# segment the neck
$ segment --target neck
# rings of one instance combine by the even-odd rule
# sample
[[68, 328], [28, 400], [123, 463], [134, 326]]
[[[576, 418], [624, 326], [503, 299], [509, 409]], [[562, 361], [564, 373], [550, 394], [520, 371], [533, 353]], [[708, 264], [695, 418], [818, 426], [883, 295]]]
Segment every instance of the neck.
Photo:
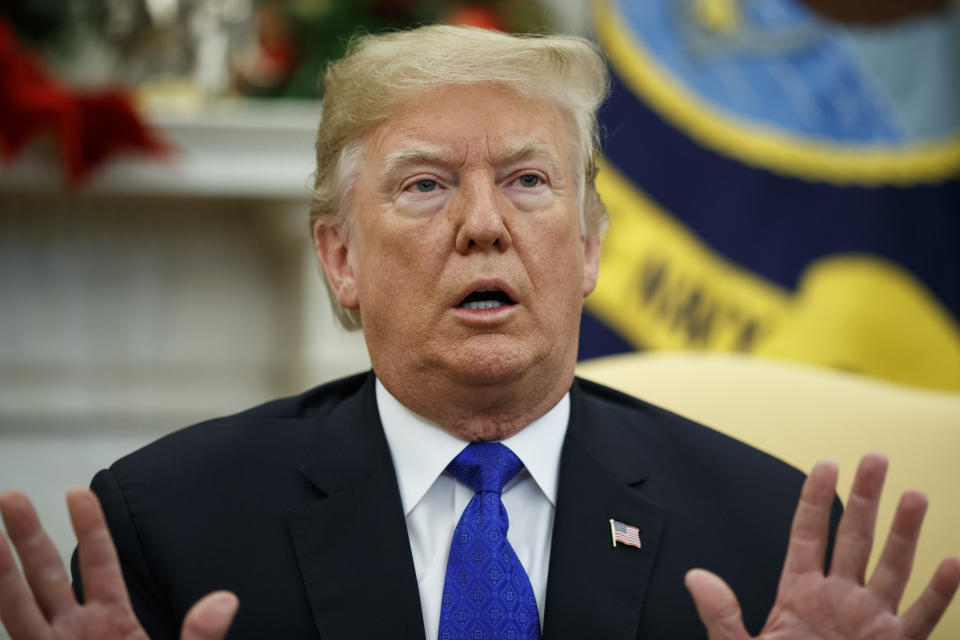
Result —
[[508, 438], [547, 413], [559, 402], [572, 385], [575, 367], [571, 364], [563, 375], [541, 378], [530, 373], [522, 375], [517, 379], [483, 384], [452, 379], [429, 371], [425, 376], [399, 376], [388, 367], [384, 370], [375, 367], [375, 373], [390, 393], [402, 404], [412, 411], [436, 423], [456, 437], [470, 442], [501, 440]]

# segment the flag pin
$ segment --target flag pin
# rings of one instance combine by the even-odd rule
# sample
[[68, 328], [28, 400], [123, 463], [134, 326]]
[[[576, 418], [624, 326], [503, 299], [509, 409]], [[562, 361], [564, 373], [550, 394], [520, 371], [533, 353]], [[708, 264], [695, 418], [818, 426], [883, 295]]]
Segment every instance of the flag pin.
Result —
[[613, 547], [616, 547], [618, 541], [626, 545], [633, 546], [637, 548], [641, 548], [641, 541], [639, 535], [639, 529], [616, 520], [610, 519], [610, 523], [612, 542]]

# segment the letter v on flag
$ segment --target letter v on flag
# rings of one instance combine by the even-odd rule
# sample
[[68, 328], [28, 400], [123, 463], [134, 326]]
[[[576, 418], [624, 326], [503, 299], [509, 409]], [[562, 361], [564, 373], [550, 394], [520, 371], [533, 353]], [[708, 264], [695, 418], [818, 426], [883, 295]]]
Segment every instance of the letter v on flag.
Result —
[[613, 547], [616, 547], [618, 541], [626, 545], [633, 546], [637, 548], [641, 548], [641, 541], [639, 535], [639, 529], [616, 520], [610, 519], [612, 542]]

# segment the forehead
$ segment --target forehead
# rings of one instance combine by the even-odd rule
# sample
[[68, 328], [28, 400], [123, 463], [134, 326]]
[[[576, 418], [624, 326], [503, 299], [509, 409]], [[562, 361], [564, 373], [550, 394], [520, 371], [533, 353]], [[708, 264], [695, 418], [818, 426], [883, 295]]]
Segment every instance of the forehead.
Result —
[[559, 108], [550, 101], [525, 97], [508, 88], [494, 85], [450, 85], [428, 91], [398, 105], [386, 119], [371, 132], [366, 143], [367, 159], [386, 165], [407, 154], [414, 156], [435, 156], [459, 163], [502, 161], [508, 157], [539, 155], [563, 165], [569, 156], [567, 123]]

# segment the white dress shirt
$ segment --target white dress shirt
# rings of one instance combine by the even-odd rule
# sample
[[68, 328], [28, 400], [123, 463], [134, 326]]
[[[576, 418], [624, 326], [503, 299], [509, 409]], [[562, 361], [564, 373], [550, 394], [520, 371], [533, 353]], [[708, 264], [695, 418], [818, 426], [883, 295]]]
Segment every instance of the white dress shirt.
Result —
[[[469, 444], [403, 406], [376, 380], [376, 395], [378, 408], [395, 468], [413, 556], [427, 640], [437, 640], [441, 601], [447, 561], [453, 533], [463, 511], [474, 494], [474, 490], [444, 471], [446, 466]], [[502, 497], [509, 519], [508, 539], [529, 577], [537, 603], [542, 628], [549, 559], [557, 489], [560, 453], [568, 422], [570, 401], [568, 393], [548, 413], [503, 442], [517, 455], [525, 467], [503, 488]]]

